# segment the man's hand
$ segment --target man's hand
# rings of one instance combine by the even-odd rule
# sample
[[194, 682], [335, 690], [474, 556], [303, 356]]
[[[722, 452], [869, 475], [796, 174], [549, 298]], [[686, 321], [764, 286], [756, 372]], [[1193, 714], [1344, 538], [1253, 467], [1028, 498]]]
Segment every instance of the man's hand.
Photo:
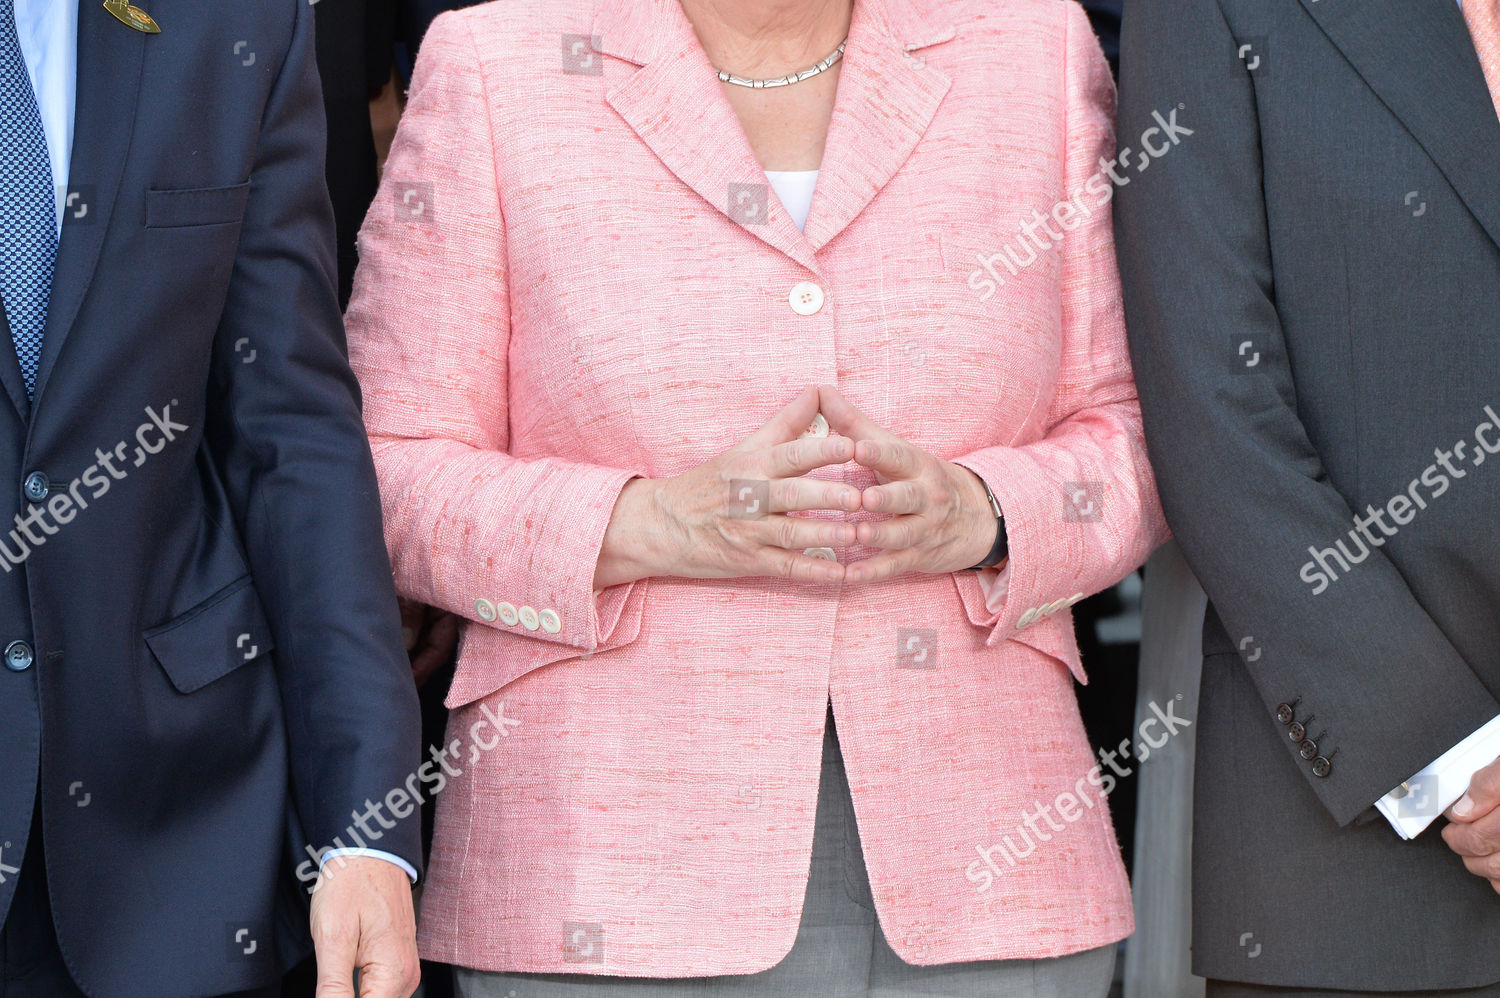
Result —
[[419, 602], [403, 598], [399, 600], [405, 648], [409, 655], [414, 681], [418, 689], [422, 688], [434, 672], [448, 660], [457, 644], [460, 619], [454, 614], [425, 605]]
[[420, 981], [411, 884], [406, 872], [391, 862], [373, 857], [342, 856], [329, 861], [315, 888], [311, 906], [311, 933], [314, 940], [318, 975], [316, 998], [354, 998], [354, 971], [359, 969], [359, 998], [410, 998]]
[[1500, 759], [1475, 773], [1467, 792], [1445, 813], [1451, 823], [1442, 830], [1442, 837], [1451, 849], [1462, 858], [1465, 866], [1472, 874], [1487, 879], [1496, 891], [1500, 893], [1500, 807]]

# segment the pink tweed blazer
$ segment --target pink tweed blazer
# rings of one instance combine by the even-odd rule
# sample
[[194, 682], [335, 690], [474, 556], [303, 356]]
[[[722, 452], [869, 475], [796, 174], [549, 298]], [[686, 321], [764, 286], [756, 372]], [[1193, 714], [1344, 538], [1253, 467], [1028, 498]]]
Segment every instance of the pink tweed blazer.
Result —
[[[441, 16], [428, 34], [379, 196], [364, 225], [348, 333], [383, 492], [388, 542], [402, 593], [465, 617], [434, 850], [419, 916], [423, 956], [485, 970], [687, 976], [759, 972], [792, 947], [807, 882], [826, 702], [832, 697], [880, 923], [897, 954], [916, 964], [1060, 955], [1117, 941], [1133, 931], [1128, 887], [1071, 686], [1084, 678], [1067, 607], [1129, 573], [1164, 536], [1123, 331], [1105, 184], [1079, 195], [1112, 151], [1112, 82], [1084, 14], [1072, 0], [857, 0], [820, 178], [804, 234], [775, 198], [676, 0], [504, 0]], [[877, 422], [986, 479], [1006, 511], [1012, 555], [1006, 572], [906, 575], [883, 585], [819, 587], [764, 578], [705, 581], [659, 578], [594, 592], [593, 569], [617, 493], [631, 476], [671, 477], [736, 444], [807, 385], [833, 383]], [[994, 256], [1065, 199], [1094, 205], [1014, 276]], [[820, 472], [865, 487], [872, 475], [852, 464]], [[814, 284], [821, 308], [792, 304]]]

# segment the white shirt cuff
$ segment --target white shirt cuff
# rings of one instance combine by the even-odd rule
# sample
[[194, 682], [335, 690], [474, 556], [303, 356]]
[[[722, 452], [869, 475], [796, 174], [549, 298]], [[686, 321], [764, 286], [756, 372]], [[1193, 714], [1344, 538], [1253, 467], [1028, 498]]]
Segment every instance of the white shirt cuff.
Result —
[[1412, 840], [1465, 793], [1475, 773], [1500, 758], [1500, 716], [1497, 716], [1399, 787], [1376, 802], [1376, 806], [1403, 839]]
[[393, 854], [384, 851], [365, 848], [336, 848], [323, 852], [319, 865], [320, 872], [328, 863], [332, 859], [343, 856], [375, 858], [387, 861], [400, 867], [408, 876], [414, 885], [419, 878], [417, 872], [408, 862]]

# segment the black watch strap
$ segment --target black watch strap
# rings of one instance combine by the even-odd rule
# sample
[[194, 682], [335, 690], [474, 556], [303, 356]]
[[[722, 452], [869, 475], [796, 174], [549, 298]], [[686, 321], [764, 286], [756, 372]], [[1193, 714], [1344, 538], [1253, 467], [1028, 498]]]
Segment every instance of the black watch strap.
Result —
[[996, 517], [996, 538], [990, 550], [984, 558], [970, 569], [976, 571], [996, 566], [1008, 558], [1008, 536], [1003, 512], [988, 484], [981, 479], [987, 498]]

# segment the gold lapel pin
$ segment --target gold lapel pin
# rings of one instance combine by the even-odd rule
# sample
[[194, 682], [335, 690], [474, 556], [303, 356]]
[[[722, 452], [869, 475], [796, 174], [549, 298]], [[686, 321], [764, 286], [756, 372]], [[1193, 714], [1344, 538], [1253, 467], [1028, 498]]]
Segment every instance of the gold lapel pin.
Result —
[[103, 7], [118, 20], [137, 31], [150, 34], [160, 33], [161, 29], [157, 23], [148, 13], [125, 0], [104, 0]]

